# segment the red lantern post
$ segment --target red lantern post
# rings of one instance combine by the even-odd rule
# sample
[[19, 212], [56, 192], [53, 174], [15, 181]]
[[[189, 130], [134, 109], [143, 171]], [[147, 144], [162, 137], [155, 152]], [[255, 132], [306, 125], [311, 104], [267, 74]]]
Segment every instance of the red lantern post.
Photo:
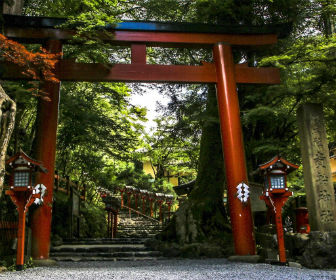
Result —
[[42, 163], [32, 159], [23, 152], [22, 151], [6, 161], [6, 163], [12, 168], [12, 172], [10, 180], [10, 190], [6, 191], [17, 208], [19, 219], [18, 224], [17, 243], [16, 270], [22, 270], [24, 266], [24, 256], [25, 234], [25, 220], [28, 209], [33, 202], [39, 204], [43, 202], [43, 196], [46, 188], [42, 185], [37, 185], [34, 189], [33, 174], [36, 172], [40, 172], [47, 173], [47, 170], [43, 167]]
[[308, 214], [308, 208], [304, 207], [300, 207], [296, 209], [295, 208], [296, 214], [296, 232], [303, 233], [308, 233], [310, 232], [310, 228]]
[[286, 179], [287, 174], [297, 169], [299, 166], [293, 164], [284, 159], [279, 156], [276, 156], [270, 161], [266, 163], [259, 166], [259, 170], [263, 173], [265, 181], [265, 190], [263, 194], [260, 199], [264, 200], [267, 205], [273, 212], [275, 216], [275, 220], [277, 232], [278, 248], [279, 256], [279, 260], [281, 264], [286, 264], [286, 257], [284, 239], [284, 235], [282, 221], [282, 208], [287, 200], [292, 194], [292, 192], [288, 190], [287, 185]]

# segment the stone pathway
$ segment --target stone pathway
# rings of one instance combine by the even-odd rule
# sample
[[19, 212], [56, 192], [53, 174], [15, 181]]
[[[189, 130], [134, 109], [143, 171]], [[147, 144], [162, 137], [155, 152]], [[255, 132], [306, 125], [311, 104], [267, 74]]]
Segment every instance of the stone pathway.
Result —
[[258, 264], [236, 263], [230, 262], [225, 259], [205, 259], [201, 260], [183, 259], [177, 260], [146, 261], [102, 262], [81, 262], [77, 263], [71, 262], [60, 262], [57, 267], [39, 267], [33, 268], [20, 272], [10, 272], [0, 273], [0, 279], [13, 280], [57, 280], [99, 280], [111, 279], [136, 280], [151, 280], [164, 279], [175, 280], [179, 279], [184, 280], [211, 280], [222, 279], [243, 280], [247, 279], [284, 280], [336, 280], [336, 270], [314, 270], [275, 266], [264, 264]]

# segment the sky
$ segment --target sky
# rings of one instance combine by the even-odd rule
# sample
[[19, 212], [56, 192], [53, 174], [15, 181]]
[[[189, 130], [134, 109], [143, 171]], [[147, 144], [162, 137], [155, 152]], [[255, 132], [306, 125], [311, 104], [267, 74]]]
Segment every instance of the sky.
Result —
[[159, 117], [159, 115], [156, 111], [157, 106], [157, 102], [159, 102], [164, 105], [168, 105], [169, 99], [165, 97], [158, 92], [152, 89], [147, 88], [145, 85], [141, 86], [143, 90], [142, 95], [137, 94], [133, 90], [130, 97], [131, 104], [134, 105], [147, 108], [147, 116], [148, 122], [144, 124], [145, 126], [146, 132], [149, 132], [151, 128], [156, 127], [155, 123], [153, 120], [158, 117]]

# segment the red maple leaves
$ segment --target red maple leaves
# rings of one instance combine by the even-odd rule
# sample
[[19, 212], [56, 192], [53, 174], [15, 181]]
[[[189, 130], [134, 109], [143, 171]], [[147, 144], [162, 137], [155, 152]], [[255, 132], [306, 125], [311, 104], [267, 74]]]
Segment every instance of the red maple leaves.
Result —
[[[39, 52], [32, 52], [27, 50], [25, 46], [21, 44], [7, 38], [4, 35], [0, 34], [0, 52], [4, 61], [8, 63], [12, 63], [18, 65], [22, 74], [34, 80], [40, 81], [59, 82], [55, 75], [55, 66], [62, 54], [61, 53], [53, 54], [49, 53], [41, 47]], [[35, 87], [28, 91], [34, 92], [38, 91]]]
[[7, 39], [4, 35], [0, 34], [0, 50], [2, 54], [3, 59], [7, 62], [11, 62], [21, 67], [21, 70], [23, 74], [28, 76], [35, 80], [45, 80], [53, 82], [58, 82], [58, 79], [56, 78], [54, 73], [55, 65], [62, 54], [53, 54], [49, 53], [44, 49], [40, 47], [40, 52], [33, 53], [27, 50], [25, 46], [14, 41]]

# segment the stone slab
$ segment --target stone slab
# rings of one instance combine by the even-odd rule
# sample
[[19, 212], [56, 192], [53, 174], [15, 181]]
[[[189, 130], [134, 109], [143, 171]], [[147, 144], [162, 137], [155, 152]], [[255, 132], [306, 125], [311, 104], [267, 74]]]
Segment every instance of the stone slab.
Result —
[[329, 161], [329, 154], [322, 105], [318, 104], [304, 104], [298, 109], [297, 114], [301, 147], [301, 151], [303, 163], [304, 179], [305, 188], [307, 196], [307, 204], [309, 215], [309, 222], [312, 230], [319, 231], [331, 231], [336, 230], [336, 212], [335, 197]]

